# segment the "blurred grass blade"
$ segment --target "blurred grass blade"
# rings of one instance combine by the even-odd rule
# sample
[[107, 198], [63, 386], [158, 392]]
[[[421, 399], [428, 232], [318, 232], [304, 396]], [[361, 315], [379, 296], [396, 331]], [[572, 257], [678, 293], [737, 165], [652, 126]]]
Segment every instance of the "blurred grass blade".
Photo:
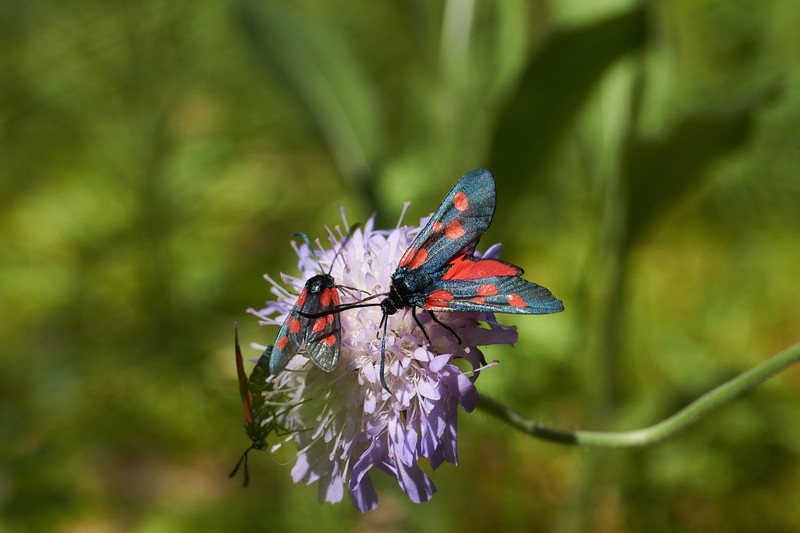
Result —
[[235, 13], [258, 64], [270, 74], [287, 85], [291, 93], [299, 99], [326, 141], [341, 171], [346, 178], [359, 180], [358, 187], [370, 187], [364, 180], [369, 180], [374, 173], [373, 165], [379, 160], [382, 147], [381, 122], [375, 96], [361, 66], [344, 38], [334, 28], [323, 20], [316, 20], [283, 6], [268, 2], [256, 4], [246, 0], [239, 0], [233, 3]]
[[449, 0], [444, 3], [444, 9], [440, 50], [440, 59], [446, 79], [458, 79], [467, 73], [467, 63], [469, 59], [469, 46], [471, 38], [475, 6], [474, 0]]
[[620, 15], [586, 27], [557, 33], [530, 61], [520, 81], [517, 91], [506, 106], [497, 124], [491, 150], [489, 167], [499, 176], [515, 177], [528, 176], [538, 172], [582, 105], [607, 68], [622, 56], [642, 48], [645, 40], [645, 10], [641, 6]]
[[530, 24], [527, 11], [528, 5], [524, 0], [505, 0], [494, 4], [497, 20], [497, 30], [495, 34], [495, 57], [496, 71], [494, 75], [494, 85], [504, 97], [513, 87], [516, 77], [521, 71], [525, 63], [529, 28]]
[[628, 215], [625, 245], [629, 249], [661, 213], [665, 212], [701, 181], [702, 174], [713, 162], [745, 145], [754, 126], [755, 116], [760, 105], [759, 101], [737, 111], [724, 114], [699, 114], [685, 118], [664, 139], [654, 140], [632, 139], [627, 145], [623, 162], [623, 178], [628, 190]]

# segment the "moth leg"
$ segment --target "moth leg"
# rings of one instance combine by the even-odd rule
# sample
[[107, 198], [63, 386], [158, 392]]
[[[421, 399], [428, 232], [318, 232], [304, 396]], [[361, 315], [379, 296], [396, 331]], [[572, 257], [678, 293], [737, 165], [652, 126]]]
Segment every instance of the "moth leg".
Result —
[[356, 298], [357, 297], [353, 294], [356, 292], [361, 293], [367, 292], [362, 290], [347, 286], [339, 285], [336, 286], [340, 291], [345, 292], [352, 298]]
[[412, 315], [419, 328], [421, 329], [429, 345], [432, 345], [432, 342], [425, 329], [417, 316], [416, 311], [416, 307], [412, 307]]
[[446, 329], [457, 339], [459, 344], [463, 344], [462, 340], [459, 336], [452, 328], [440, 321], [432, 311], [428, 311], [426, 310], [434, 322]]

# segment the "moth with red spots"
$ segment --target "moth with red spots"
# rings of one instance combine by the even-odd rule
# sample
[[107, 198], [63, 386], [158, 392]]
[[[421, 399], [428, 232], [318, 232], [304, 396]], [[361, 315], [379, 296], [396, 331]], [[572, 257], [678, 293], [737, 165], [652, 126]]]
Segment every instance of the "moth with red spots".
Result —
[[[299, 296], [280, 329], [269, 359], [269, 369], [271, 374], [276, 374], [282, 370], [301, 347], [305, 346], [308, 358], [324, 371], [330, 372], [337, 367], [340, 356], [340, 322], [337, 309], [340, 303], [338, 287], [329, 272], [313, 276], [307, 281]], [[307, 236], [302, 233], [297, 233], [310, 248], [311, 246]], [[309, 319], [309, 315], [316, 316]]]
[[244, 413], [244, 431], [251, 440], [251, 446], [246, 449], [228, 477], [233, 477], [237, 472], [240, 466], [244, 463], [244, 477], [243, 486], [247, 486], [249, 479], [247, 459], [250, 450], [265, 450], [267, 445], [266, 439], [271, 432], [276, 431], [276, 433], [285, 432], [284, 428], [276, 421], [274, 410], [270, 414], [270, 409], [266, 404], [263, 394], [267, 385], [268, 370], [271, 348], [270, 346], [259, 359], [249, 378], [246, 374], [239, 342], [238, 328], [235, 332], [235, 351], [237, 371], [240, 392]]
[[385, 356], [385, 341], [388, 318], [399, 310], [410, 307], [416, 322], [427, 334], [416, 316], [417, 307], [430, 312], [433, 320], [438, 322], [433, 312], [474, 311], [525, 314], [546, 314], [563, 311], [563, 303], [547, 289], [522, 278], [523, 271], [520, 267], [495, 259], [474, 257], [475, 246], [490, 225], [495, 209], [495, 182], [491, 173], [484, 169], [476, 169], [465, 174], [456, 184], [404, 254], [391, 278], [391, 283], [387, 297], [381, 301], [383, 334], [380, 375], [381, 384], [388, 391], [384, 376]]

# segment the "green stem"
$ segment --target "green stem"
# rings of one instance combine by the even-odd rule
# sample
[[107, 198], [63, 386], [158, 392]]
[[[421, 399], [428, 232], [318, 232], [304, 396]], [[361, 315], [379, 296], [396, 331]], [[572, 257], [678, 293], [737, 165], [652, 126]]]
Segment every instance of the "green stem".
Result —
[[535, 437], [560, 443], [589, 447], [610, 448], [633, 448], [644, 447], [673, 436], [707, 414], [787, 368], [800, 360], [800, 343], [797, 343], [755, 367], [726, 382], [705, 394], [672, 416], [651, 426], [637, 430], [620, 432], [566, 431], [546, 426], [534, 421], [488, 397], [482, 395], [478, 408], [519, 430]]

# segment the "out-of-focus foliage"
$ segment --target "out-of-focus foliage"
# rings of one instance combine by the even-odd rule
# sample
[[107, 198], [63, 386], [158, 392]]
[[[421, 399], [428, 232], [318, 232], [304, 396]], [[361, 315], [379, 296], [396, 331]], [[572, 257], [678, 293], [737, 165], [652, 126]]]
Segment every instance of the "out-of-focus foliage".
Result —
[[404, 200], [413, 200], [407, 221], [429, 213], [462, 173], [478, 165], [491, 167], [498, 179], [498, 212], [484, 243], [504, 241], [504, 255], [565, 300], [564, 314], [515, 318], [521, 337], [515, 349], [487, 353], [502, 363], [480, 378], [478, 388], [541, 420], [566, 428], [625, 429], [653, 423], [718, 383], [799, 339], [800, 326], [800, 149], [800, 4], [787, 0], [683, 0], [668, 2], [473, 0], [383, 2], [230, 0], [108, 2], [13, 0], [0, 4], [0, 447], [0, 529], [282, 530], [375, 529], [622, 531], [784, 531], [800, 529], [795, 497], [800, 491], [800, 373], [789, 371], [668, 443], [635, 453], [574, 450], [530, 440], [479, 414], [461, 418], [460, 466], [434, 473], [439, 493], [426, 505], [412, 505], [388, 479], [379, 480], [380, 507], [362, 517], [347, 505], [318, 505], [314, 488], [291, 485], [289, 470], [253, 453], [248, 491], [225, 476], [245, 446], [233, 359], [233, 323], [238, 321], [242, 339], [268, 344], [277, 331], [260, 328], [244, 311], [270, 297], [262, 273], [296, 272], [288, 236], [297, 230], [321, 237], [345, 204], [351, 223], [376, 211], [383, 224], [394, 224]]

